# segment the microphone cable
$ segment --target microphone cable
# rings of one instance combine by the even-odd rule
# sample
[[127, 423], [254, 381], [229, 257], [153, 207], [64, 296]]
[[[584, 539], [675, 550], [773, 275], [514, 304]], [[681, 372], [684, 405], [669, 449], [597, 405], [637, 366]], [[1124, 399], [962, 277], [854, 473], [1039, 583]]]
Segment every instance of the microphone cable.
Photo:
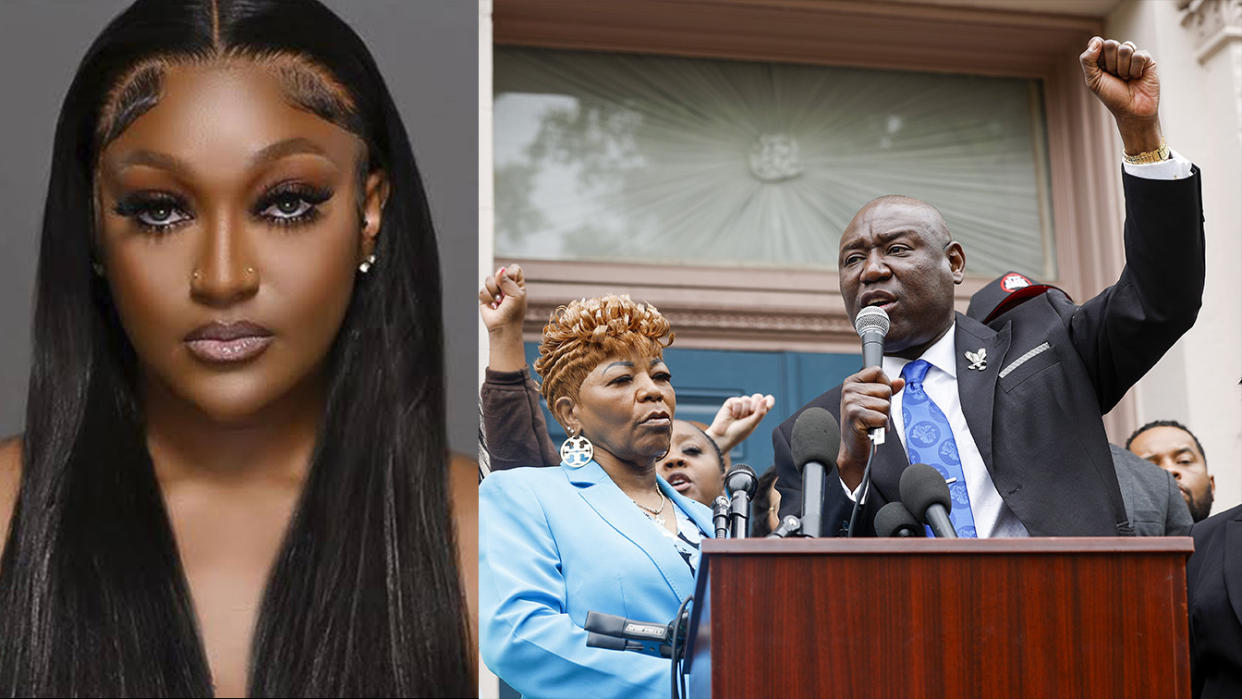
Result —
[[860, 511], [869, 493], [870, 486], [872, 462], [879, 446], [873, 441], [869, 450], [868, 457], [864, 470], [858, 497], [855, 499], [847, 529], [847, 538], [853, 538], [855, 535], [855, 529]]
[[682, 667], [686, 650], [686, 641], [680, 638], [682, 617], [687, 607], [693, 601], [693, 594], [684, 599], [678, 609], [672, 625], [671, 654], [671, 699], [681, 699], [689, 696], [685, 683], [685, 678]]

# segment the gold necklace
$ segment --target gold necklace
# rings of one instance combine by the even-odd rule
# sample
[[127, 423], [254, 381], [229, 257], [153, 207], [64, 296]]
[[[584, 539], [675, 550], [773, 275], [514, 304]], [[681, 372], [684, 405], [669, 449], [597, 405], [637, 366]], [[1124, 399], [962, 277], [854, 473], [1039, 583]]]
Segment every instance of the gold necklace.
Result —
[[666, 522], [663, 512], [667, 504], [667, 500], [662, 491], [658, 491], [661, 499], [660, 505], [658, 509], [653, 509], [643, 505], [633, 498], [631, 499], [646, 515], [660, 526], [664, 526]]

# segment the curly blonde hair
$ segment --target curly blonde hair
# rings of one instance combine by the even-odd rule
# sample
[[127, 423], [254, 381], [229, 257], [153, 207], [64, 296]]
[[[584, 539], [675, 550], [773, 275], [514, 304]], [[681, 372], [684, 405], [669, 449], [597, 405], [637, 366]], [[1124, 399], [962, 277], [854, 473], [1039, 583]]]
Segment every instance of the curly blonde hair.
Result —
[[634, 301], [627, 295], [608, 295], [599, 297], [576, 300], [554, 310], [543, 330], [539, 357], [534, 364], [535, 371], [542, 377], [541, 393], [550, 407], [558, 397], [566, 396], [576, 399], [581, 385], [591, 371], [607, 357], [637, 350], [655, 358], [662, 357], [662, 349], [672, 344], [673, 338], [668, 320], [652, 305]]

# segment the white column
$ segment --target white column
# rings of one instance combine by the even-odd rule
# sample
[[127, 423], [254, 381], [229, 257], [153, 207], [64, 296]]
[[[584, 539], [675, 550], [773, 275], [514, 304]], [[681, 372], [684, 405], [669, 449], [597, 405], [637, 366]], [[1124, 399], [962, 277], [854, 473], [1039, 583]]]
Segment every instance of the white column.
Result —
[[[1215, 513], [1242, 503], [1242, 327], [1242, 0], [1179, 0], [1175, 2], [1124, 1], [1106, 18], [1107, 37], [1132, 41], [1155, 56], [1162, 86], [1161, 109], [1163, 131], [1169, 145], [1202, 167], [1207, 260], [1206, 283], [1202, 309], [1196, 325], [1136, 387], [1139, 423], [1157, 419], [1176, 419], [1187, 425], [1202, 442], [1216, 485]], [[1167, 274], [1178, 275], [1181, 270], [1169, 269]]]
[[[476, 277], [481, 281], [492, 270], [493, 256], [494, 204], [493, 198], [492, 51], [492, 0], [479, 0], [479, 101], [478, 147], [479, 159], [479, 229], [478, 233], [479, 255]], [[481, 654], [478, 659], [479, 677], [479, 698], [484, 699], [495, 699], [499, 694], [498, 678], [484, 665]], [[488, 356], [488, 334], [480, 319], [478, 326], [478, 385], [482, 383]], [[484, 461], [484, 455], [480, 452], [480, 461]]]

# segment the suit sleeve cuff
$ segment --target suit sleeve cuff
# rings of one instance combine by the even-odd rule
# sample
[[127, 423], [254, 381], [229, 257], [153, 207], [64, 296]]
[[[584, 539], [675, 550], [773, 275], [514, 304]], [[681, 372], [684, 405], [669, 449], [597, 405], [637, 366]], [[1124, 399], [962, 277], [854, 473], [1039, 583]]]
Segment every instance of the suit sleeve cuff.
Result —
[[1184, 179], [1191, 176], [1192, 168], [1192, 163], [1175, 151], [1170, 150], [1170, 158], [1163, 161], [1155, 163], [1136, 165], [1123, 162], [1123, 168], [1126, 173], [1136, 177], [1158, 180], [1169, 180]]
[[852, 502], [857, 502], [859, 495], [860, 495], [859, 491], [863, 485], [860, 483], [859, 487], [851, 491], [843, 480], [839, 479], [842, 488], [848, 499]]

